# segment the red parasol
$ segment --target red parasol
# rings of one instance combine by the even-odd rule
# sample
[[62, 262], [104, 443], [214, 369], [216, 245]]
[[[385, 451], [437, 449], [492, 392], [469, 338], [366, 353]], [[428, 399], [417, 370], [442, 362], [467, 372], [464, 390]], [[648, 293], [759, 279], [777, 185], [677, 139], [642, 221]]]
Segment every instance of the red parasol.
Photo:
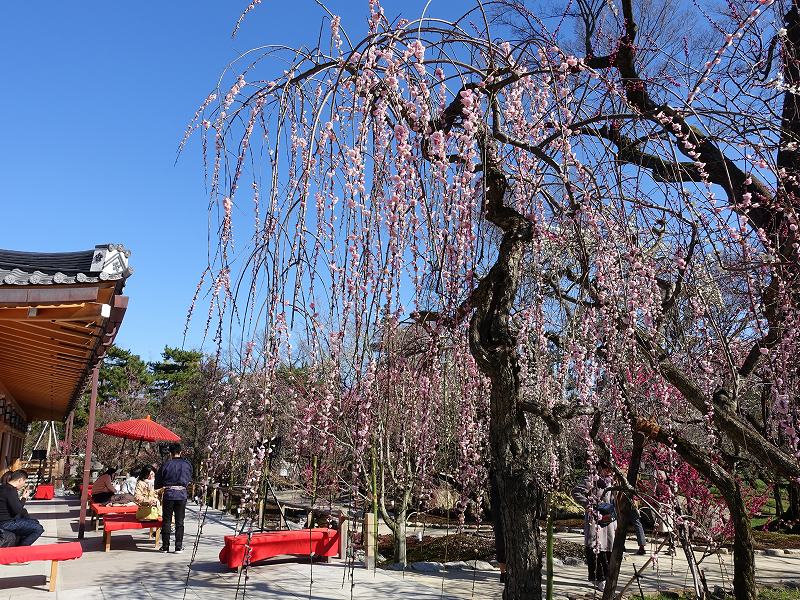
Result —
[[152, 442], [161, 441], [180, 441], [180, 437], [167, 428], [151, 420], [149, 414], [146, 418], [110, 423], [96, 429], [97, 432], [126, 439]]

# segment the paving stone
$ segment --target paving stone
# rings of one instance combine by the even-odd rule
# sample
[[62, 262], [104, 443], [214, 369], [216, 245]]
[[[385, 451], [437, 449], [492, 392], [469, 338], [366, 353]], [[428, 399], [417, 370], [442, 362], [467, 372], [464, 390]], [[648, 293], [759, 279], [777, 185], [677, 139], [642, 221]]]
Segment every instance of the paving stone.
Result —
[[423, 572], [438, 572], [444, 569], [444, 565], [442, 563], [433, 561], [418, 561], [410, 564], [411, 568], [416, 571]]
[[[481, 561], [473, 573], [471, 566], [426, 572], [412, 570], [392, 571], [390, 565], [373, 571], [341, 560], [310, 564], [302, 559], [279, 557], [252, 566], [248, 571], [247, 597], [256, 600], [300, 600], [311, 597], [320, 600], [364, 600], [399, 598], [422, 600], [500, 600], [503, 588], [497, 571]], [[27, 566], [0, 567], [0, 600], [106, 600], [116, 595], [122, 600], [182, 597], [190, 555], [162, 555], [153, 550], [146, 533], [115, 536], [111, 553], [102, 552], [102, 532], [88, 531], [82, 560], [63, 562], [60, 566], [58, 594], [50, 594], [44, 582], [50, 563], [34, 562]], [[224, 536], [234, 533], [236, 523], [231, 516], [209, 509], [189, 577], [187, 600], [214, 600], [233, 599], [239, 577], [219, 562], [218, 555]], [[558, 600], [597, 600], [594, 589], [587, 585], [585, 564], [580, 558], [571, 557], [565, 561], [554, 560], [554, 596]], [[646, 596], [659, 590], [681, 588], [686, 582], [686, 563], [680, 551], [674, 558], [659, 554], [660, 565], [647, 567], [639, 581]], [[757, 576], [762, 585], [800, 588], [800, 558], [782, 553], [778, 556], [757, 555]], [[74, 540], [77, 500], [68, 500], [73, 504], [32, 505], [31, 509], [45, 526], [48, 539]], [[703, 563], [708, 584], [730, 586], [730, 558], [719, 556]], [[197, 505], [187, 506], [187, 547], [194, 544], [198, 520]], [[641, 568], [644, 558], [628, 555], [622, 566], [621, 580], [627, 581], [632, 575], [633, 563]], [[579, 534], [559, 534], [557, 538], [582, 544], [583, 536]], [[639, 598], [638, 587], [635, 583], [630, 598]], [[138, 594], [137, 585], [142, 585], [147, 595]], [[724, 578], [719, 565], [726, 562]]]
[[467, 562], [468, 568], [472, 569], [481, 570], [494, 570], [494, 568], [489, 562], [481, 560], [471, 560]]

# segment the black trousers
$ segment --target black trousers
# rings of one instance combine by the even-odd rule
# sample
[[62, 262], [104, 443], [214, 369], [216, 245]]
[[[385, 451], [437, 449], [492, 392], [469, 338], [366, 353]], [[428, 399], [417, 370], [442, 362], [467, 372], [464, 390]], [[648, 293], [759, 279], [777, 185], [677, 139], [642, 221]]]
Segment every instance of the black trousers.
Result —
[[608, 573], [609, 563], [611, 552], [601, 551], [595, 553], [594, 548], [590, 546], [585, 546], [585, 555], [588, 568], [589, 577], [589, 581], [605, 581]]
[[162, 548], [169, 548], [173, 517], [175, 522], [175, 550], [182, 549], [183, 545], [185, 511], [187, 500], [177, 500], [163, 499], [163, 507], [162, 544]]
[[92, 502], [100, 504], [107, 502], [115, 495], [113, 492], [101, 492], [96, 494], [92, 494], [91, 498]]

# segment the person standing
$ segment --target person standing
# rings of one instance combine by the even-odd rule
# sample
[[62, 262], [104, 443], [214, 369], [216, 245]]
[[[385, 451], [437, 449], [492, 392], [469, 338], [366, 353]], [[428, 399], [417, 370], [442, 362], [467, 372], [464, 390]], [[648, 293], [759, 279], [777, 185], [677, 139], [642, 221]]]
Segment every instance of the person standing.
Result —
[[572, 491], [572, 498], [584, 507], [584, 543], [586, 560], [588, 568], [588, 579], [600, 590], [604, 590], [608, 569], [609, 559], [613, 546], [616, 529], [616, 525], [611, 487], [613, 481], [611, 468], [608, 462], [602, 460], [597, 463], [597, 475], [588, 474]]
[[7, 481], [0, 486], [0, 529], [14, 533], [19, 539], [18, 546], [30, 546], [43, 534], [44, 530], [38, 520], [30, 518], [27, 511], [24, 507], [24, 503], [28, 498], [28, 489], [23, 493], [20, 499], [19, 490], [26, 486], [28, 474], [23, 470], [17, 470], [10, 473]]
[[637, 555], [646, 555], [646, 538], [641, 518], [641, 514], [639, 510], [638, 501], [635, 499], [631, 506], [630, 515], [630, 521], [635, 530], [635, 533], [638, 545]]
[[162, 543], [161, 552], [169, 552], [172, 522], [174, 517], [175, 525], [175, 553], [183, 553], [183, 545], [185, 509], [188, 497], [187, 488], [192, 478], [192, 467], [189, 461], [181, 457], [182, 446], [176, 442], [169, 445], [171, 458], [164, 462], [156, 474], [155, 481], [155, 489], [163, 489], [163, 512]]

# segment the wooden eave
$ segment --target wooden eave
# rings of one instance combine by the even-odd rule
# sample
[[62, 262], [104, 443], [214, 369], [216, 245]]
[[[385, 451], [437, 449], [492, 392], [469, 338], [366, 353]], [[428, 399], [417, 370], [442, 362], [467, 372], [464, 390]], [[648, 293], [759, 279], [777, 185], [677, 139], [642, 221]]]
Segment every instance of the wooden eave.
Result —
[[107, 348], [112, 344], [125, 313], [128, 298], [120, 293], [122, 286], [119, 281], [97, 281], [99, 282], [64, 285], [0, 287], [0, 381], [28, 420], [61, 420], [71, 411], [83, 391], [92, 369], [102, 358]]

